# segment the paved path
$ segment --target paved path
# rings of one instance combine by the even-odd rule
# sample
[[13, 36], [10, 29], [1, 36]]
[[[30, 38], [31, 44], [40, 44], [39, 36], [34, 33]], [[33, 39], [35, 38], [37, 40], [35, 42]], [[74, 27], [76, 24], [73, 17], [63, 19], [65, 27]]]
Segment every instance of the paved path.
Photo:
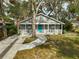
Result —
[[[13, 59], [17, 52], [21, 50], [24, 50], [24, 49], [29, 49], [30, 47], [28, 46], [28, 44], [25, 44], [25, 45], [22, 44], [23, 43], [26, 37], [28, 37], [26, 36], [26, 37], [21, 37], [21, 36], [18, 36], [18, 39], [11, 48], [5, 55], [2, 59]], [[42, 44], [46, 42], [45, 42], [47, 39], [45, 37], [42, 36], [39, 36], [39, 39], [38, 39], [34, 41], [29, 44], [32, 48]], [[39, 40], [40, 39], [40, 40]], [[33, 45], [32, 44], [33, 44]], [[27, 46], [28, 46], [28, 47]]]
[[16, 54], [18, 50], [22, 45], [22, 43], [23, 43], [25, 39], [24, 40], [25, 36], [24, 38], [19, 36], [18, 35], [18, 39], [11, 48], [5, 55], [2, 59], [13, 59]]
[[26, 44], [22, 44], [22, 46], [19, 50], [19, 51], [27, 49], [31, 49], [37, 46], [44, 44], [47, 40], [47, 38], [46, 37], [42, 35], [43, 36], [39, 35], [38, 38], [30, 43]]
[[7, 38], [7, 39], [0, 41], [0, 54], [12, 43], [15, 39], [16, 35], [12, 36]]
[[8, 51], [14, 43], [16, 41], [17, 37], [16, 35], [9, 37], [6, 39], [2, 41], [0, 41], [0, 59], [2, 59], [2, 58]]

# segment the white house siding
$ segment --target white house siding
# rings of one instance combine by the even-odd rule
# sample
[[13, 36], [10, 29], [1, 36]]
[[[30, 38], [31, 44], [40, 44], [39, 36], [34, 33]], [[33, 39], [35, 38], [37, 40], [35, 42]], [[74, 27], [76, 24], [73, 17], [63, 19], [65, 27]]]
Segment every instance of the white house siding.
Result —
[[[50, 18], [50, 17], [44, 15], [44, 16], [40, 14], [40, 15], [37, 15], [37, 17], [36, 17], [36, 21], [35, 21], [36, 23], [35, 24], [36, 24], [36, 34], [44, 34], [44, 35], [48, 35], [49, 34], [49, 35], [55, 34], [56, 36], [57, 34], [62, 34], [63, 31], [63, 25], [65, 24], [53, 18]], [[32, 18], [28, 18], [28, 20], [25, 20], [20, 23], [21, 24], [25, 25], [23, 26], [24, 28], [21, 27], [21, 29], [20, 28], [22, 34], [32, 34]], [[42, 29], [43, 29], [43, 32], [39, 32], [40, 29], [38, 30], [38, 25], [42, 25], [43, 27]], [[25, 27], [24, 26], [25, 26]], [[40, 27], [39, 28], [40, 28]]]
[[[47, 25], [42, 24], [43, 28], [43, 32], [38, 32], [38, 25], [36, 25], [36, 34], [42, 34], [46, 35], [51, 34], [52, 35], [53, 34], [57, 35], [58, 34], [62, 34], [62, 28], [60, 27], [63, 27], [59, 25], [58, 24], [56, 28], [56, 24], [51, 25], [53, 24], [50, 25], [46, 24]], [[29, 25], [23, 24], [20, 26], [20, 31], [22, 34], [23, 35], [32, 34], [32, 25], [30, 24], [31, 25], [27, 24]], [[59, 26], [59, 28], [57, 27]]]
[[56, 29], [55, 32], [56, 36], [58, 34], [62, 34], [62, 29]]

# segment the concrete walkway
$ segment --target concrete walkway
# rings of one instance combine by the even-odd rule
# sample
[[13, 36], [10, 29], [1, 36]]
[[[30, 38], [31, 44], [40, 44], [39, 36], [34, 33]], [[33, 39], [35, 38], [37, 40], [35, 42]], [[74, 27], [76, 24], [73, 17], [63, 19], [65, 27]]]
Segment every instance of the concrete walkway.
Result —
[[21, 49], [20, 47], [19, 51], [27, 49], [31, 49], [37, 46], [44, 44], [47, 40], [48, 39], [44, 36], [39, 35], [37, 39], [27, 44], [22, 44]]
[[24, 41], [26, 37], [27, 37], [29, 36], [21, 37], [23, 36], [18, 36], [18, 39], [11, 48], [5, 55], [2, 59], [13, 59], [17, 52], [25, 49], [30, 49], [42, 44], [46, 42], [47, 39], [43, 36], [38, 36], [40, 37], [36, 40], [28, 44], [22, 44]]
[[0, 59], [6, 54], [4, 53], [8, 53], [7, 52], [11, 46], [16, 40], [17, 39], [17, 35], [13, 35], [15, 36], [8, 37], [8, 38], [1, 41], [0, 42]]
[[22, 45], [22, 43], [23, 43], [25, 39], [23, 39], [27, 37], [22, 38], [24, 37], [18, 36], [18, 39], [11, 48], [5, 55], [2, 59], [13, 59], [16, 54], [18, 50]]

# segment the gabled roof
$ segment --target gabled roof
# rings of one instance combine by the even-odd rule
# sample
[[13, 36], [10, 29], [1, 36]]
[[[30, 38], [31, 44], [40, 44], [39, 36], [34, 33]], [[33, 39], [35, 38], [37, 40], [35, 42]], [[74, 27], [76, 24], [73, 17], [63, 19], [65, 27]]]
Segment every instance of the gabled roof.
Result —
[[[49, 23], [54, 24], [55, 23], [64, 24], [64, 23], [58, 20], [56, 20], [56, 19], [45, 15], [41, 13], [39, 14], [37, 14], [36, 17], [36, 21], [34, 22], [39, 23]], [[25, 23], [23, 22], [28, 23], [32, 23], [32, 19], [34, 18], [30, 17], [26, 19], [21, 21], [20, 23]], [[42, 18], [43, 18], [43, 19], [42, 20]]]

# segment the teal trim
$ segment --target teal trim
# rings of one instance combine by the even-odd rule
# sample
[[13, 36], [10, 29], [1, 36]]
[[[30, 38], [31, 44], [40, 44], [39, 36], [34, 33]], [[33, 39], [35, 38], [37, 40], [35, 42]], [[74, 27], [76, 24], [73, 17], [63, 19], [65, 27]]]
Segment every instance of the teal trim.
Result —
[[43, 26], [42, 25], [38, 25], [38, 32], [43, 32]]

